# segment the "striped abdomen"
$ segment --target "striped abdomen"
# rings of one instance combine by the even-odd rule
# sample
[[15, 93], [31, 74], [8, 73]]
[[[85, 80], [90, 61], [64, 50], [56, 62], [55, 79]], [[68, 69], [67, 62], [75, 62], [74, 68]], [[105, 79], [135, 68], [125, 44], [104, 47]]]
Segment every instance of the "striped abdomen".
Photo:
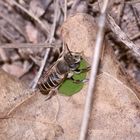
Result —
[[56, 89], [57, 87], [61, 85], [61, 84], [65, 79], [66, 78], [69, 71], [69, 68], [67, 64], [63, 61], [59, 61], [56, 66], [51, 69], [49, 74], [45, 80], [42, 81], [44, 82], [41, 82], [38, 86], [41, 92], [41, 93], [46, 94], [47, 94], [52, 90]]

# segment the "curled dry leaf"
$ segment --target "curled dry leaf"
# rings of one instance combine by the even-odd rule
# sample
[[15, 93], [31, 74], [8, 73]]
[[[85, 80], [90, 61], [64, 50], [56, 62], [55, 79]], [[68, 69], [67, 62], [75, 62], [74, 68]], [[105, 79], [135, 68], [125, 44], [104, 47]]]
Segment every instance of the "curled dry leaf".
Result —
[[[124, 75], [119, 76], [120, 69], [118, 65], [112, 58], [113, 54], [110, 47], [106, 45], [105, 54], [102, 59], [101, 66], [101, 72], [98, 76], [97, 80], [97, 84], [94, 98], [93, 111], [91, 118], [89, 130], [89, 139], [105, 139], [103, 138], [110, 139], [125, 139], [126, 137], [129, 139], [137, 139], [140, 135], [137, 135], [139, 125], [137, 124], [140, 120], [139, 115], [139, 110], [140, 104], [139, 100], [136, 96], [137, 94], [130, 87], [125, 84], [127, 80], [126, 77], [124, 79]], [[83, 14], [77, 14], [77, 15], [70, 17], [64, 24], [61, 31], [63, 39], [68, 45], [72, 51], [84, 51], [85, 57], [91, 58], [91, 54], [94, 49], [95, 38], [97, 26], [95, 26], [95, 22], [89, 15]], [[80, 94], [75, 95], [77, 96], [73, 96], [73, 100], [76, 100], [77, 104], [79, 102]], [[83, 96], [86, 95], [86, 86], [85, 90], [81, 91]], [[83, 105], [83, 100], [81, 100], [81, 104]]]
[[[45, 101], [45, 96], [37, 92], [31, 98], [24, 96], [24, 99], [29, 99], [15, 108], [15, 105], [20, 103], [22, 101], [17, 98], [17, 100], [13, 102], [13, 98], [18, 94], [22, 95], [26, 88], [17, 80], [2, 72], [0, 74], [0, 81], [1, 91], [0, 102], [1, 106], [0, 111], [0, 139], [12, 139], [10, 140], [28, 139], [32, 140], [36, 139], [45, 140], [43, 139], [52, 140], [74, 140], [78, 139], [79, 135], [80, 128], [84, 104], [87, 88], [87, 84], [85, 84], [84, 88], [77, 94], [71, 97], [71, 98], [59, 95], [55, 96], [49, 100]], [[114, 140], [115, 139], [139, 139], [140, 136], [138, 131], [139, 129], [140, 117], [139, 107], [140, 109], [139, 100], [133, 95], [135, 95], [133, 91], [121, 81], [118, 78], [118, 71], [119, 67], [112, 59], [111, 52], [108, 46], [106, 46], [105, 54], [102, 60], [101, 65], [101, 71], [97, 79], [97, 85], [94, 97], [93, 111], [91, 117], [88, 136], [88, 140], [97, 139], [97, 140], [102, 139]], [[90, 61], [91, 57], [91, 52], [93, 49], [95, 41], [96, 28], [94, 20], [89, 15], [83, 14], [78, 14], [66, 20], [62, 28], [62, 36], [64, 41], [69, 45], [71, 50], [76, 51], [83, 51], [84, 54]], [[4, 114], [6, 115], [13, 107], [14, 109], [9, 114], [10, 118], [2, 119]], [[90, 45], [89, 39], [91, 41]]]
[[58, 109], [58, 105], [56, 99], [47, 102], [45, 101], [45, 97], [37, 92], [33, 92], [27, 89], [20, 81], [9, 75], [3, 71], [0, 71], [0, 84], [1, 88], [0, 97], [0, 106], [1, 104], [0, 113], [0, 139], [10, 139], [14, 140], [25, 139], [43, 139], [47, 138], [53, 139], [62, 135], [64, 131], [62, 127], [58, 124], [53, 123], [52, 121], [55, 120], [55, 116]]
[[[136, 91], [137, 95], [139, 98], [140, 99], [140, 67], [139, 46], [139, 41], [138, 37], [136, 37], [139, 33], [139, 31], [136, 18], [135, 16], [136, 16], [133, 12], [133, 4], [125, 3], [125, 1], [124, 1], [118, 5], [114, 4], [114, 6], [111, 6], [110, 9], [111, 16], [109, 14], [108, 17], [108, 25], [112, 31], [112, 33], [108, 34], [109, 38], [109, 42], [110, 40], [109, 45], [112, 46], [117, 53], [116, 54], [116, 62], [117, 60], [119, 64], [120, 62], [120, 73], [124, 73], [120, 76], [125, 75], [125, 78], [128, 85]], [[119, 26], [117, 25], [116, 21], [117, 19], [120, 23]], [[114, 19], [111, 17], [112, 16], [114, 17]], [[116, 7], [120, 7], [121, 8], [118, 8]], [[115, 18], [118, 17], [118, 19]], [[111, 8], [114, 7], [115, 7], [115, 8]], [[122, 14], [121, 16], [119, 15]]]
[[83, 52], [84, 55], [90, 60], [91, 55], [92, 55], [95, 43], [96, 36], [96, 32], [97, 28], [95, 21], [90, 15], [84, 14], [78, 14], [75, 16], [73, 16], [68, 19], [62, 27], [61, 30], [61, 34], [63, 39], [67, 44], [70, 49], [71, 50], [75, 52]]

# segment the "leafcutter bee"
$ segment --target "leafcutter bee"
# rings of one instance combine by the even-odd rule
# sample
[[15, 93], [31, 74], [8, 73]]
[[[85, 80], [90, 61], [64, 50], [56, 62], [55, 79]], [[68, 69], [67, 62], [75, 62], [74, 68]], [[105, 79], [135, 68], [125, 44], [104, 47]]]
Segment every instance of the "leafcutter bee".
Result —
[[56, 62], [49, 70], [43, 80], [38, 84], [38, 88], [39, 88], [41, 93], [44, 94], [49, 94], [49, 97], [51, 97], [56, 90], [57, 89], [58, 89], [60, 85], [62, 85], [65, 80], [67, 79], [71, 79], [74, 81], [72, 82], [79, 83], [85, 81], [83, 80], [76, 80], [72, 77], [74, 73], [81, 73], [89, 70], [91, 68], [89, 67], [81, 69], [79, 69], [80, 63], [82, 59], [81, 53], [73, 52], [70, 51], [67, 45], [66, 46], [67, 50], [66, 54], [65, 51], [62, 55]]

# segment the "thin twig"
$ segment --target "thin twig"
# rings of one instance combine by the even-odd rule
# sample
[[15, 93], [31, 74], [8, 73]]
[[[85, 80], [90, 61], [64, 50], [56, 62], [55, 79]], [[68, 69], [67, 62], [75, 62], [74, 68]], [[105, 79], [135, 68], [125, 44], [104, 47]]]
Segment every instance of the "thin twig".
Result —
[[10, 24], [23, 36], [26, 40], [26, 41], [30, 41], [29, 40], [27, 36], [23, 30], [14, 22], [15, 21], [11, 19], [2, 13], [0, 13], [0, 16]]
[[100, 53], [102, 49], [102, 47], [104, 36], [104, 29], [105, 25], [106, 13], [108, 2], [108, 0], [104, 0], [103, 7], [101, 11], [101, 13], [98, 24], [99, 28], [99, 29], [96, 40], [94, 56], [93, 57], [91, 71], [89, 83], [86, 99], [84, 113], [82, 123], [80, 134], [80, 136], [79, 140], [86, 140], [86, 138], [88, 127], [90, 117], [92, 106], [93, 94], [95, 87], [96, 77], [98, 69], [100, 57]]
[[135, 96], [139, 103], [140, 103], [140, 100], [136, 93], [129, 87], [124, 83], [115, 77], [114, 77], [107, 72], [103, 71], [102, 72], [100, 75], [100, 76], [105, 75], [112, 79], [127, 89], [132, 93], [133, 93], [134, 97]]
[[137, 33], [131, 37], [130, 36], [130, 40], [134, 41], [135, 40], [139, 38], [140, 38], [140, 32]]
[[9, 49], [16, 49], [14, 48], [19, 49], [25, 48], [23, 49], [33, 48], [31, 49], [38, 48], [53, 48], [57, 46], [60, 47], [60, 43], [51, 44], [47, 43], [40, 43], [36, 44], [28, 43], [8, 43], [4, 44], [0, 44], [0, 48]]
[[109, 27], [112, 31], [115, 35], [116, 33], [116, 35], [120, 40], [120, 41], [126, 45], [126, 47], [127, 47], [134, 52], [134, 54], [137, 58], [137, 59], [140, 63], [140, 48], [135, 45], [129, 38], [120, 28], [115, 22], [113, 18], [112, 18], [108, 13], [107, 18], [109, 25]]
[[131, 8], [136, 21], [137, 26], [139, 29], [140, 31], [140, 22], [139, 17], [140, 19], [139, 14], [137, 10], [134, 6], [130, 4], [130, 8]]
[[5, 29], [4, 27], [0, 26], [0, 32], [3, 37], [4, 35], [4, 39], [5, 38], [11, 42], [16, 42], [14, 37], [13, 34], [12, 34]]
[[125, 6], [125, 0], [122, 0], [120, 4], [119, 11], [119, 12], [117, 16], [118, 16], [117, 19], [118, 20], [117, 23], [120, 27], [121, 21], [121, 19], [123, 15], [123, 11]]
[[[64, 21], [66, 21], [67, 17], [67, 0], [63, 0], [65, 1], [64, 6]], [[63, 49], [65, 46], [65, 44], [63, 40]]]
[[[45, 119], [43, 122], [43, 119], [40, 118], [40, 120], [38, 120], [34, 117], [29, 117], [29, 115], [27, 119], [27, 116], [25, 120], [25, 116], [10, 116], [8, 117], [1, 117], [0, 119], [13, 119], [17, 120], [17, 119], [21, 121], [22, 119], [25, 123], [25, 121], [30, 122], [35, 122], [40, 123], [44, 125], [44, 124], [48, 126], [49, 125], [51, 125], [56, 126], [57, 124], [52, 122], [51, 120], [51, 122]], [[36, 137], [36, 139], [37, 139], [37, 138]]]
[[67, 0], [63, 0], [65, 1], [64, 6], [64, 21], [66, 21], [67, 17]]
[[[45, 55], [42, 61], [41, 67], [40, 67], [39, 71], [36, 76], [32, 83], [31, 87], [33, 88], [31, 89], [35, 89], [39, 80], [41, 76], [46, 63], [47, 57], [48, 59], [49, 49], [46, 49]], [[50, 34], [49, 43], [50, 45], [52, 43], [55, 32], [57, 19], [58, 13], [58, 4], [59, 0], [56, 0], [55, 5], [57, 6], [55, 8], [54, 19], [51, 32]]]
[[133, 4], [140, 3], [140, 0], [131, 0], [133, 1], [128, 1], [125, 3], [129, 4]]
[[[7, 113], [5, 117], [6, 117], [6, 118], [10, 116], [11, 112], [12, 113], [19, 107], [23, 104], [34, 96], [35, 96], [37, 91], [33, 91], [27, 90], [26, 92], [26, 89], [22, 95], [23, 97], [23, 95], [28, 96], [26, 95], [30, 96], [26, 98], [22, 101], [17, 104]], [[18, 97], [17, 96], [17, 98], [18, 98]]]
[[54, 17], [53, 24], [51, 28], [51, 32], [49, 38], [49, 43], [51, 44], [53, 40], [55, 32], [57, 20], [59, 11], [59, 0], [55, 0], [55, 6]]
[[8, 3], [16, 6], [23, 11], [37, 22], [41, 27], [46, 35], [50, 34], [49, 33], [49, 25], [47, 28], [47, 25], [46, 25], [36, 16], [31, 12], [26, 9], [15, 1], [13, 0], [8, 1], [10, 0], [6, 0]]

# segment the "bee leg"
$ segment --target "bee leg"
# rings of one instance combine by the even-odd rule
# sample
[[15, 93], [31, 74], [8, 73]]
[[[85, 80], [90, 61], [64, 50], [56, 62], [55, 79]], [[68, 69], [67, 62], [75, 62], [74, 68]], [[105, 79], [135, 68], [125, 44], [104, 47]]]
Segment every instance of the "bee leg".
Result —
[[74, 72], [78, 74], [81, 73], [87, 72], [92, 69], [91, 68], [90, 66], [87, 67], [82, 69], [78, 69], [74, 71]]
[[70, 79], [72, 78], [70, 77], [72, 77], [74, 73], [73, 72], [69, 72], [71, 73], [68, 73], [67, 78]]
[[73, 82], [78, 84], [83, 83], [85, 83], [89, 81], [89, 79], [80, 80], [76, 80], [72, 77], [69, 79], [73, 80]]
[[50, 99], [55, 95], [56, 95], [56, 91], [54, 90], [50, 91], [50, 92], [45, 100], [46, 101]]

